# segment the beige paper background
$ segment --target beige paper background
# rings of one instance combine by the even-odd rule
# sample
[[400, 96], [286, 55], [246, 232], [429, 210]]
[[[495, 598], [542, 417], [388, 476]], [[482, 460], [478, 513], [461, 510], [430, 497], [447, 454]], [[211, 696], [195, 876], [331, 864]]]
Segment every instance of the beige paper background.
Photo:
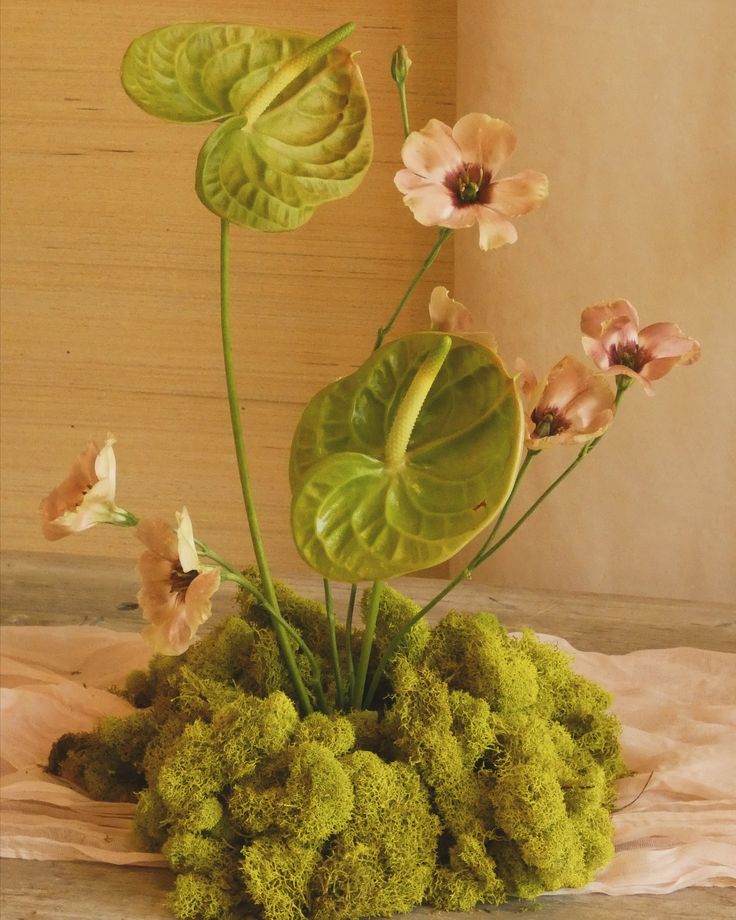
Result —
[[[498, 337], [502, 353], [511, 362], [520, 354], [542, 375], [565, 353], [581, 354], [578, 327], [580, 309], [597, 301], [626, 297], [638, 308], [643, 322], [674, 321], [703, 344], [701, 363], [671, 372], [650, 399], [638, 387], [626, 394], [617, 423], [592, 457], [548, 501], [478, 577], [490, 583], [731, 601], [736, 597], [736, 547], [734, 374], [736, 250], [736, 2], [725, 0], [460, 0], [458, 7], [458, 112], [486, 111], [511, 122], [520, 142], [505, 175], [530, 166], [550, 176], [550, 199], [541, 211], [518, 221], [519, 242], [489, 255], [479, 252], [473, 231], [457, 234], [455, 293]], [[575, 454], [563, 450], [533, 462], [523, 497], [532, 498]]]

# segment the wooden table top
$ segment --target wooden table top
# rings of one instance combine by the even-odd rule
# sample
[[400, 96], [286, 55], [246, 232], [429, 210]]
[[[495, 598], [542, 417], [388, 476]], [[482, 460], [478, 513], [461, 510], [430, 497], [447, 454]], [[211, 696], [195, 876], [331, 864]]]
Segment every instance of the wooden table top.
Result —
[[[565, 638], [578, 648], [619, 654], [638, 649], [686, 646], [736, 652], [736, 605], [487, 587], [465, 581], [428, 618], [434, 621], [449, 609], [490, 610], [509, 628], [529, 627]], [[126, 868], [82, 862], [51, 862], [5, 859], [0, 864], [2, 884], [0, 911], [5, 920], [173, 920], [164, 903], [173, 875], [165, 869]], [[136, 577], [130, 562], [39, 553], [7, 553], [2, 560], [2, 601], [0, 621], [4, 625], [94, 625], [127, 631], [140, 629], [140, 616], [135, 606]], [[708, 920], [725, 920], [736, 915], [736, 888], [689, 888], [669, 895], [637, 895], [618, 897], [591, 894], [545, 896], [538, 902], [547, 917], [557, 920], [619, 920], [691, 920], [696, 915]], [[412, 915], [451, 920], [478, 920], [491, 914], [529, 912], [529, 905], [511, 904], [459, 915], [420, 909]], [[429, 579], [405, 578], [394, 583], [419, 602], [429, 599], [442, 584]], [[316, 577], [300, 576], [288, 579], [290, 586], [306, 595], [318, 596], [322, 586]], [[214, 620], [229, 610], [233, 590], [223, 590], [216, 597]], [[335, 592], [338, 606], [342, 594]]]

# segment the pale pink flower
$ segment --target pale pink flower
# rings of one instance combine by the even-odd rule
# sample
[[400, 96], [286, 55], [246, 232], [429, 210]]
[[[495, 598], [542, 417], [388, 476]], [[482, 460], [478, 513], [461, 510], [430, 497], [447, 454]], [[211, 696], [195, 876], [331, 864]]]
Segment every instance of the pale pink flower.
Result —
[[421, 130], [410, 133], [402, 147], [402, 159], [406, 168], [397, 172], [394, 182], [420, 224], [457, 229], [479, 224], [481, 250], [489, 250], [517, 240], [517, 231], [509, 219], [523, 215], [538, 207], [548, 196], [548, 181], [545, 175], [528, 169], [506, 179], [497, 179], [498, 170], [515, 148], [517, 136], [509, 124], [481, 113], [471, 113], [462, 117], [453, 128], [434, 118]]
[[496, 341], [490, 333], [475, 330], [475, 322], [472, 312], [461, 303], [450, 297], [448, 289], [442, 286], [438, 286], [433, 289], [430, 299], [429, 312], [432, 330], [458, 335], [478, 342], [491, 350], [496, 351], [497, 347]]
[[653, 391], [651, 382], [665, 376], [674, 366], [693, 364], [700, 356], [700, 343], [684, 334], [679, 326], [673, 323], [655, 323], [640, 330], [638, 314], [632, 304], [624, 299], [611, 302], [598, 304], [584, 309], [581, 318], [582, 344], [587, 355], [607, 374], [622, 375], [639, 380], [650, 395]]
[[191, 520], [185, 507], [177, 516], [178, 527], [176, 534], [164, 521], [156, 519], [141, 521], [136, 532], [146, 548], [139, 561], [138, 568], [142, 583], [137, 599], [144, 616], [150, 623], [143, 629], [143, 637], [159, 654], [179, 655], [189, 648], [199, 628], [211, 615], [211, 598], [220, 585], [220, 569], [200, 564], [194, 540]]
[[76, 460], [68, 477], [41, 502], [42, 528], [44, 536], [49, 540], [56, 540], [85, 530], [100, 522], [124, 525], [134, 522], [133, 516], [115, 504], [116, 480], [116, 464], [113, 446], [115, 439], [109, 435], [101, 451], [95, 442], [89, 442]]
[[519, 385], [526, 405], [527, 447], [534, 451], [560, 444], [585, 443], [603, 434], [613, 420], [615, 396], [604, 377], [594, 373], [574, 357], [566, 356], [552, 368], [547, 378], [540, 384], [531, 370], [522, 362], [517, 363]]

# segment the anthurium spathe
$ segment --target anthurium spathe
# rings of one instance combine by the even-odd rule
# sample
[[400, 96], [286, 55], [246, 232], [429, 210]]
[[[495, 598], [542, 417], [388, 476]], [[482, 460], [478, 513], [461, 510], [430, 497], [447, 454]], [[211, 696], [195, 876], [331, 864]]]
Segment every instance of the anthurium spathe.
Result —
[[418, 222], [424, 225], [459, 229], [479, 224], [480, 248], [487, 251], [517, 240], [517, 232], [510, 219], [523, 215], [541, 205], [548, 195], [548, 180], [544, 174], [528, 169], [508, 178], [499, 179], [496, 174], [517, 145], [515, 131], [504, 121], [479, 112], [464, 115], [453, 128], [434, 118], [423, 129], [410, 133], [402, 147], [402, 159], [406, 168], [395, 174], [395, 183]]
[[593, 372], [574, 357], [566, 356], [552, 368], [547, 378], [539, 383], [533, 373], [526, 365], [520, 364], [519, 382], [526, 406], [527, 449], [536, 451], [559, 444], [584, 443], [602, 435], [613, 420], [615, 395], [604, 377]]
[[611, 302], [597, 304], [585, 309], [581, 317], [582, 344], [585, 352], [604, 373], [619, 375], [639, 380], [650, 395], [653, 391], [651, 382], [664, 376], [677, 365], [688, 365], [697, 361], [700, 355], [700, 344], [683, 333], [679, 326], [673, 323], [655, 323], [640, 330], [637, 311], [630, 302], [622, 299]]
[[166, 522], [158, 519], [144, 520], [139, 524], [137, 532], [146, 549], [140, 558], [138, 568], [142, 583], [137, 598], [145, 619], [150, 623], [143, 629], [143, 636], [159, 654], [176, 655], [183, 653], [191, 644], [199, 628], [211, 615], [211, 596], [219, 589], [221, 575], [219, 568], [201, 565], [197, 553], [190, 516], [185, 507], [177, 516], [177, 531], [173, 531]]
[[[497, 354], [463, 337], [431, 331], [402, 337], [378, 349], [356, 372], [327, 386], [306, 407], [295, 434], [291, 453], [292, 530], [297, 548], [304, 559], [325, 577], [346, 581], [386, 579], [429, 567], [450, 558], [491, 521], [510, 493], [523, 446], [523, 415], [516, 388]], [[428, 386], [419, 394], [421, 381]]]
[[109, 435], [101, 450], [94, 441], [89, 442], [77, 458], [68, 477], [43, 500], [40, 506], [43, 534], [49, 540], [56, 540], [85, 530], [99, 523], [107, 523], [129, 526], [137, 522], [134, 516], [116, 505], [116, 462], [113, 446], [115, 438]]

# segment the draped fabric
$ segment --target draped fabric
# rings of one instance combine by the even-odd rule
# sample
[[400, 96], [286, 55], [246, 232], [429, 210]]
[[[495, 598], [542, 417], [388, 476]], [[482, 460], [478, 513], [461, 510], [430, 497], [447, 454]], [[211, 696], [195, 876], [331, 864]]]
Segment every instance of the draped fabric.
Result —
[[[574, 656], [574, 668], [614, 693], [614, 709], [622, 721], [624, 758], [633, 775], [620, 783], [618, 810], [614, 816], [616, 857], [585, 890], [610, 894], [665, 893], [692, 885], [736, 885], [736, 709], [736, 655], [688, 648], [637, 651], [621, 656], [576, 651], [562, 639], [544, 637]], [[69, 859], [133, 865], [164, 865], [161, 854], [139, 852], [132, 836], [134, 805], [94, 802], [42, 770], [51, 745], [62, 732], [91, 730], [102, 715], [129, 712], [130, 706], [106, 688], [121, 683], [129, 669], [145, 666], [150, 653], [140, 637], [95, 627], [7, 627], [2, 630], [2, 777], [0, 787], [3, 856], [37, 859]]]

